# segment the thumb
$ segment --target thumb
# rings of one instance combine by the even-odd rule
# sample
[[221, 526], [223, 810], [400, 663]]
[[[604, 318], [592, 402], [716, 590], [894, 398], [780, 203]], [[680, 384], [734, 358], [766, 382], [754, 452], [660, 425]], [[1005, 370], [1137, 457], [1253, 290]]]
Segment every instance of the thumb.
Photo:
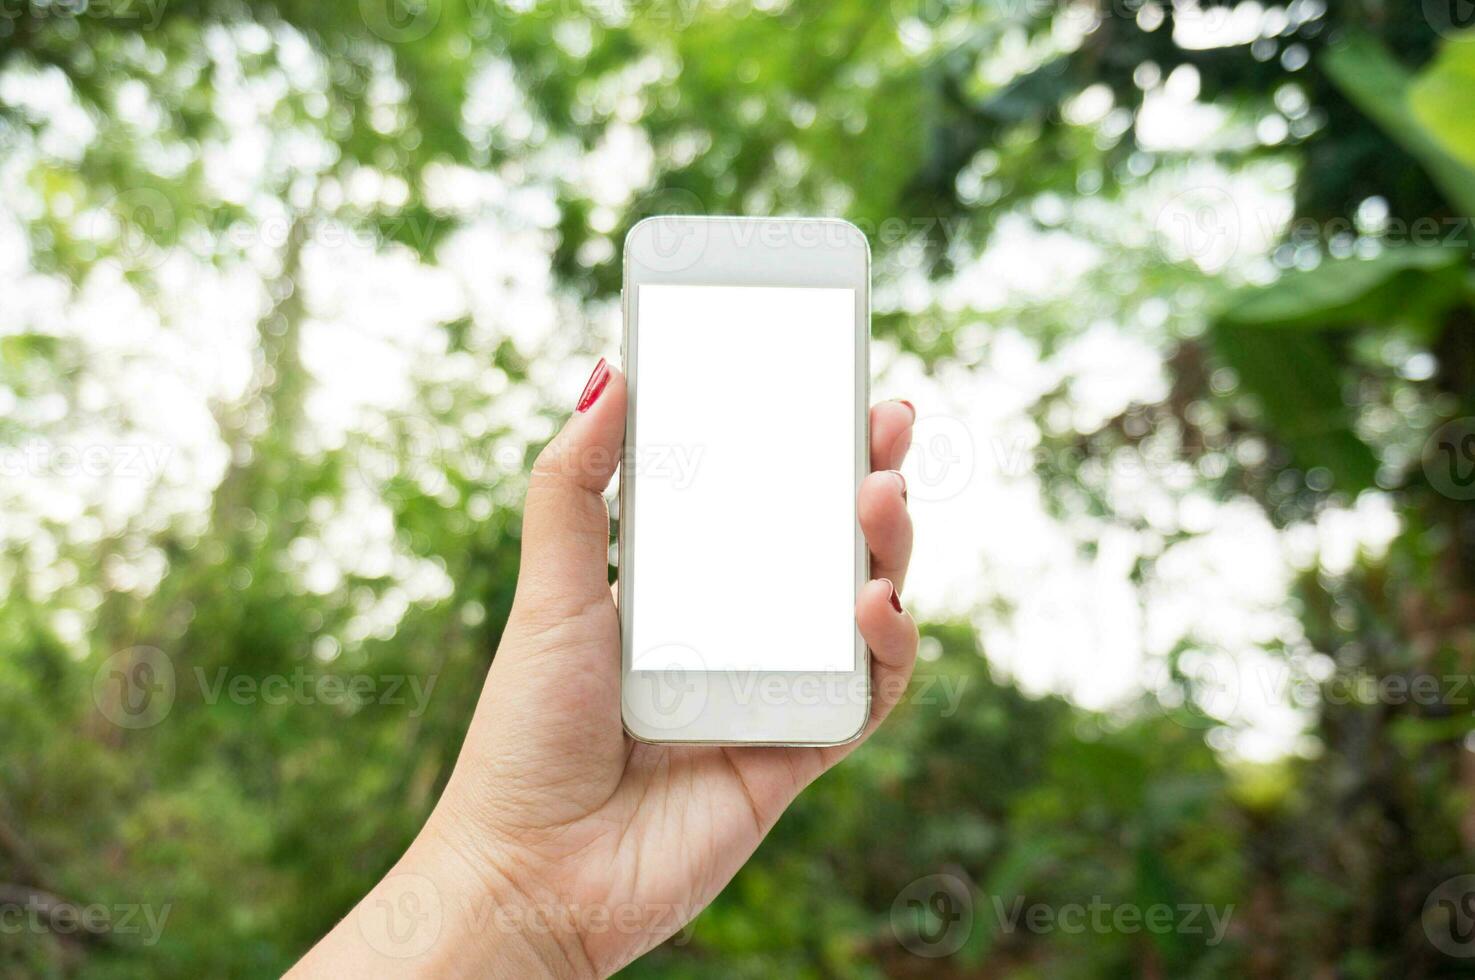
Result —
[[569, 420], [536, 459], [530, 477], [523, 519], [523, 540], [516, 605], [540, 619], [560, 620], [587, 610], [593, 601], [609, 601], [608, 567], [609, 517], [603, 494], [619, 462], [624, 437], [626, 393], [623, 375], [601, 358], [592, 373]]

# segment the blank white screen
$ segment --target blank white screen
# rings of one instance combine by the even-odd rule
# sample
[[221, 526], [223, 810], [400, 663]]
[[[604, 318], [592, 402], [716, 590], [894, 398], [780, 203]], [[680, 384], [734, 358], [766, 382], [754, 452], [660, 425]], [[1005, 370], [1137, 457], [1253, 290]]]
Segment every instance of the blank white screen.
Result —
[[681, 656], [683, 664], [721, 671], [848, 671], [854, 668], [855, 488], [855, 297], [852, 289], [730, 286], [641, 285], [637, 295], [635, 443], [627, 460], [634, 489], [631, 511], [632, 670], [670, 667], [672, 646], [686, 647], [700, 659]]

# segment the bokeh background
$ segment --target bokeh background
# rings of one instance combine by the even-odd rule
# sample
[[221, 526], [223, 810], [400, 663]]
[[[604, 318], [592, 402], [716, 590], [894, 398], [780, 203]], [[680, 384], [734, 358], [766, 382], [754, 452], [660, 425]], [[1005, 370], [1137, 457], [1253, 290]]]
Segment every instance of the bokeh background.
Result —
[[617, 352], [621, 237], [639, 217], [664, 213], [841, 215], [866, 230], [874, 246], [874, 389], [921, 412], [908, 473], [919, 538], [908, 603], [926, 623], [913, 694], [874, 743], [811, 788], [695, 928], [631, 966], [629, 976], [1350, 977], [1469, 975], [1475, 953], [1475, 51], [1469, 0], [1235, 2], [1148, 0], [709, 0], [91, 0], [13, 0], [0, 9], [0, 975], [252, 978], [280, 973], [359, 898], [413, 838], [445, 782], [516, 585], [523, 475], [599, 356]]

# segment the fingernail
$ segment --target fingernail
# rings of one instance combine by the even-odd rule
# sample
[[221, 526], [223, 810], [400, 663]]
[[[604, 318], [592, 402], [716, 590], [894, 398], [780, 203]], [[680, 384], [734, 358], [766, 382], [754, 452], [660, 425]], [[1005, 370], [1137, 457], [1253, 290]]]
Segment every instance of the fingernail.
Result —
[[898, 399], [899, 403], [906, 406], [912, 413], [913, 419], [914, 421], [917, 416], [917, 411], [914, 405], [910, 401], [903, 399]]
[[888, 580], [887, 583], [890, 589], [889, 601], [892, 606], [898, 613], [902, 613], [903, 609], [898, 592], [893, 583]]
[[901, 495], [904, 501], [908, 499], [906, 479], [900, 471], [893, 470], [891, 471], [899, 483]]
[[606, 387], [611, 377], [611, 372], [605, 358], [600, 358], [585, 386], [577, 404], [577, 411], [581, 413], [586, 412], [595, 403]]

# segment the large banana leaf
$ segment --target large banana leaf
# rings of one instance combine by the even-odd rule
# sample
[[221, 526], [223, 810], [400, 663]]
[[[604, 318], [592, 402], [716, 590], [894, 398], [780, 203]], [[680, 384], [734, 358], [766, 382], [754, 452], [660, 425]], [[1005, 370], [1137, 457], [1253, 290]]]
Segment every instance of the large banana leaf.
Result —
[[1374, 257], [1326, 261], [1311, 271], [1290, 271], [1268, 287], [1243, 291], [1220, 313], [1220, 323], [1272, 329], [1329, 329], [1371, 325], [1396, 325], [1408, 328], [1424, 339], [1439, 326], [1441, 316], [1465, 291], [1465, 259], [1462, 250], [1451, 248], [1407, 247], [1387, 250]]
[[1415, 116], [1448, 153], [1470, 167], [1475, 167], [1475, 34], [1451, 40], [1445, 44], [1435, 60], [1412, 85], [1409, 95]]
[[1373, 486], [1378, 463], [1373, 451], [1354, 433], [1352, 412], [1343, 395], [1343, 369], [1332, 346], [1331, 331], [1360, 326], [1401, 326], [1427, 338], [1448, 309], [1464, 295], [1464, 255], [1453, 249], [1408, 248], [1388, 251], [1372, 259], [1329, 260], [1313, 270], [1290, 272], [1270, 286], [1239, 293], [1215, 320], [1213, 337], [1221, 357], [1238, 372], [1244, 389], [1259, 398], [1269, 426], [1301, 467], [1326, 467], [1338, 488], [1354, 493]]
[[[1475, 217], [1475, 170], [1450, 152], [1449, 147], [1468, 147], [1472, 114], [1471, 82], [1466, 78], [1461, 89], [1460, 77], [1468, 67], [1468, 42], [1452, 42], [1428, 75], [1418, 81], [1377, 41], [1364, 35], [1354, 35], [1322, 57], [1321, 67], [1343, 94], [1418, 160], [1451, 204], [1463, 215]], [[1449, 132], [1443, 129], [1451, 116], [1463, 121]], [[1416, 113], [1413, 100], [1415, 92], [1424, 109]], [[1435, 130], [1426, 125], [1426, 118], [1442, 128]]]

